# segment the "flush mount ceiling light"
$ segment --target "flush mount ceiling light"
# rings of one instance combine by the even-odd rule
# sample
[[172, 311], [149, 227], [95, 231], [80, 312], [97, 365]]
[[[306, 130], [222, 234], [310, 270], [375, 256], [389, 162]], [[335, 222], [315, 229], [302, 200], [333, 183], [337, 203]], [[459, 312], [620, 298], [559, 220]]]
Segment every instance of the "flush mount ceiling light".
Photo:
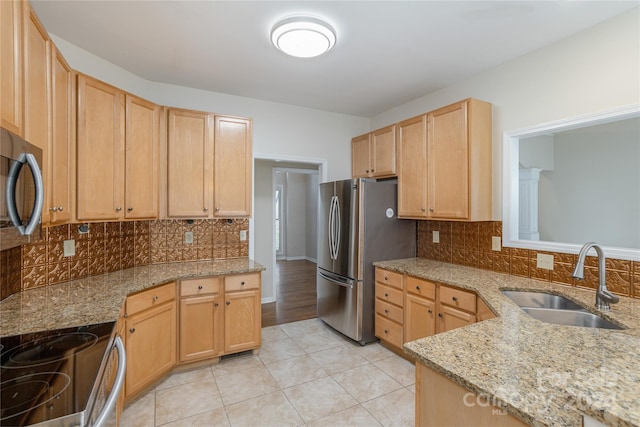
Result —
[[295, 57], [308, 58], [315, 57], [323, 54], [330, 50], [334, 45], [336, 41], [336, 37], [335, 32], [332, 27], [320, 19], [309, 17], [300, 16], [285, 19], [277, 23], [273, 28], [271, 32], [271, 41], [278, 49], [287, 54]]

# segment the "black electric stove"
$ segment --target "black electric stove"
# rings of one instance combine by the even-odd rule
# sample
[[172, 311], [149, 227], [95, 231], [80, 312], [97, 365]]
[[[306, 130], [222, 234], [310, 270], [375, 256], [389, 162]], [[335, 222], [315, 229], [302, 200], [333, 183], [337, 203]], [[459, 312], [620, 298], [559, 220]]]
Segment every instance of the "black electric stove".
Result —
[[115, 322], [97, 324], [0, 338], [0, 426], [26, 426], [43, 422], [58, 425], [82, 425], [79, 420], [93, 404], [95, 399], [95, 387], [109, 348], [112, 344], [112, 334]]

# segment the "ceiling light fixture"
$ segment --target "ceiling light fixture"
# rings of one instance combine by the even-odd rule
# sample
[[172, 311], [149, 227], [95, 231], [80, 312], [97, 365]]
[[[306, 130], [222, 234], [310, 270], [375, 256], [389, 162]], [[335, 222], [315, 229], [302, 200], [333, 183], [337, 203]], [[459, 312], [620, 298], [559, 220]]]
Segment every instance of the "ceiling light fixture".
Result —
[[322, 20], [315, 18], [303, 16], [298, 16], [282, 20], [273, 27], [271, 33], [271, 42], [281, 51], [289, 55], [302, 58], [309, 58], [318, 56], [327, 52], [335, 45], [336, 39], [336, 35], [334, 29]]

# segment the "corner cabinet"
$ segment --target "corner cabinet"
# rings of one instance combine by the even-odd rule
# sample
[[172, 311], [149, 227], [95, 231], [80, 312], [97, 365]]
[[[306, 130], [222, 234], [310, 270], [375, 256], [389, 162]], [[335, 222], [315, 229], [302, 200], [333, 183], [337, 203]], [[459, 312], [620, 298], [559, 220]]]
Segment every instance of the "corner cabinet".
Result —
[[473, 99], [468, 99], [403, 122], [399, 123], [398, 150], [398, 177], [399, 191], [398, 208], [399, 216], [405, 218], [477, 221], [491, 220], [492, 171], [491, 114], [491, 104]]
[[215, 217], [249, 217], [251, 213], [252, 173], [252, 121], [249, 119], [233, 117], [215, 116], [214, 147], [214, 189]]
[[125, 314], [126, 322], [126, 338], [127, 368], [125, 378], [125, 397], [129, 398], [137, 393], [171, 370], [176, 363], [177, 332], [176, 325], [176, 285], [174, 281], [131, 296], [127, 297]]
[[392, 177], [396, 175], [396, 125], [392, 125], [352, 139], [352, 178], [367, 177], [377, 178]]

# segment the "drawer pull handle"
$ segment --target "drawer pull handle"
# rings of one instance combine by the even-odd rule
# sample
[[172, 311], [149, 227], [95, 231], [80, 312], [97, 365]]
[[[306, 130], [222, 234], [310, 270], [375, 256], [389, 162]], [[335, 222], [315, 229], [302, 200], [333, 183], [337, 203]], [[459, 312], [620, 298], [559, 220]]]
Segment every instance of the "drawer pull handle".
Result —
[[199, 290], [202, 290], [203, 288], [202, 284], [201, 286], [200, 284], [198, 287]]
[[452, 296], [452, 300], [456, 302], [458, 301], [458, 298], [454, 296], [453, 298]]
[[229, 302], [228, 300], [226, 303], [227, 306], [231, 304], [230, 300]]
[[158, 300], [158, 296], [154, 296], [153, 299], [153, 301], [157, 301]]
[[418, 290], [420, 290], [420, 286], [416, 286], [416, 290], [420, 291]]
[[130, 328], [129, 331], [130, 333], [134, 333], [135, 332], [135, 328]]

